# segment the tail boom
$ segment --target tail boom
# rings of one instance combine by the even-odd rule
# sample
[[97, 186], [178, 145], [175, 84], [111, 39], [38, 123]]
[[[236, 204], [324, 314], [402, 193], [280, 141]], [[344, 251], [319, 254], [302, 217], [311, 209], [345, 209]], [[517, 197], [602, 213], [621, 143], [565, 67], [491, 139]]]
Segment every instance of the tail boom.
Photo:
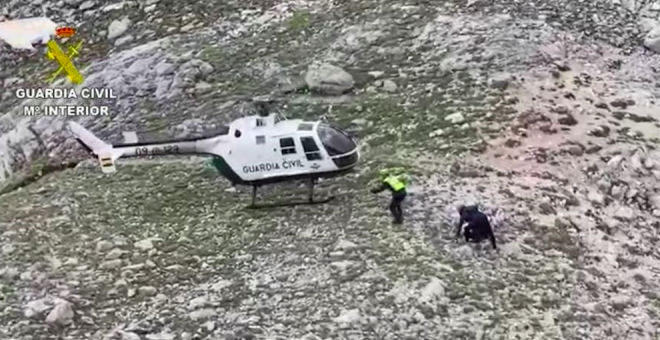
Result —
[[114, 161], [120, 158], [173, 155], [213, 154], [213, 150], [216, 145], [221, 142], [221, 137], [208, 138], [196, 140], [176, 141], [156, 143], [141, 143], [118, 145], [109, 144], [101, 140], [91, 132], [75, 122], [70, 122], [69, 125], [70, 130], [87, 151], [97, 156], [105, 172], [114, 172]]
[[205, 149], [199, 145], [201, 141], [187, 141], [183, 142], [162, 143], [154, 144], [137, 144], [133, 146], [118, 146], [112, 148], [122, 155], [119, 157], [130, 157], [153, 156], [169, 155], [190, 154], [195, 154], [206, 153], [201, 150]]

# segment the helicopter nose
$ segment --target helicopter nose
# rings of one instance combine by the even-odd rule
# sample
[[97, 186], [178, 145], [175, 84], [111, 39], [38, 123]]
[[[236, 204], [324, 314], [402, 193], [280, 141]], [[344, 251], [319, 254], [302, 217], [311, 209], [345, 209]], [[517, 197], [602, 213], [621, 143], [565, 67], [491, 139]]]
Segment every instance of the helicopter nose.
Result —
[[351, 152], [347, 154], [338, 156], [332, 157], [332, 159], [336, 166], [340, 169], [344, 169], [354, 167], [358, 163], [359, 159], [359, 151], [357, 147]]
[[339, 169], [351, 168], [357, 164], [359, 160], [359, 155], [358, 146], [356, 142], [348, 133], [344, 131], [326, 124], [320, 124], [318, 127], [318, 133], [321, 141], [328, 154]]

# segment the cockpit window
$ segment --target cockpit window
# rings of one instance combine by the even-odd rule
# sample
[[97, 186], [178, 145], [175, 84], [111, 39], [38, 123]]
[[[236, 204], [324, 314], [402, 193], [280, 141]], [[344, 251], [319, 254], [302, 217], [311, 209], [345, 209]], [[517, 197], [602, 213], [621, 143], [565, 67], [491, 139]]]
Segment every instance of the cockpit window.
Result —
[[355, 150], [357, 146], [350, 136], [339, 130], [327, 124], [320, 124], [317, 129], [321, 141], [330, 156], [335, 156], [345, 154]]
[[301, 123], [298, 127], [298, 131], [311, 131], [313, 128], [313, 124], [305, 123]]

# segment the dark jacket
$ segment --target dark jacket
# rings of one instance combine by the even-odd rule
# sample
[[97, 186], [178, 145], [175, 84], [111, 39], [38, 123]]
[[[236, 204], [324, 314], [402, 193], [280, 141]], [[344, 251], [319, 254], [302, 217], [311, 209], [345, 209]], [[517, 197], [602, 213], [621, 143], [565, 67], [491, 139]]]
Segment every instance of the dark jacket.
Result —
[[467, 236], [474, 242], [480, 242], [485, 239], [489, 239], [494, 249], [497, 249], [496, 240], [487, 216], [478, 210], [477, 206], [470, 206], [460, 208], [460, 219], [457, 230], [457, 236], [460, 235], [461, 228], [464, 223], [468, 223], [463, 234]]

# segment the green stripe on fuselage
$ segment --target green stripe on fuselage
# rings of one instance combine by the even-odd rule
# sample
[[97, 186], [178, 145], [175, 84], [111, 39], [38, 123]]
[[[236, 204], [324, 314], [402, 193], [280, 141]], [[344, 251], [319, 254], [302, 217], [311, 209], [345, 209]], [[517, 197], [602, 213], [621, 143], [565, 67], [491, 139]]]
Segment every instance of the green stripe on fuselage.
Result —
[[211, 158], [211, 163], [218, 171], [218, 172], [234, 184], [247, 184], [243, 179], [239, 177], [223, 158], [224, 157], [215, 156]]

